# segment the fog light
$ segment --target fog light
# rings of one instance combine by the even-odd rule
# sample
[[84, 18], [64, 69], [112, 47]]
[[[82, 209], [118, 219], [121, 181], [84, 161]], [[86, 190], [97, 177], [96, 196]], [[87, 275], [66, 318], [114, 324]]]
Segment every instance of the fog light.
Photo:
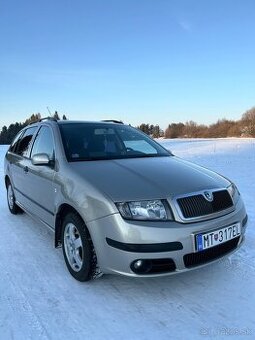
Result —
[[151, 260], [146, 259], [142, 260], [143, 259], [139, 259], [132, 262], [130, 268], [131, 266], [132, 271], [136, 273], [137, 274], [145, 274], [151, 271], [152, 265]]
[[143, 261], [142, 260], [138, 260], [134, 262], [134, 268], [137, 269], [141, 268], [142, 264], [143, 266]]

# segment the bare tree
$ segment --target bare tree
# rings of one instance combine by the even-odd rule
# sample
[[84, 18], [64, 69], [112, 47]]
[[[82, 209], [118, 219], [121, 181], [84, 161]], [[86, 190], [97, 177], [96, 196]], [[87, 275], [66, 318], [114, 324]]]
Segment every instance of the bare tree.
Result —
[[242, 116], [241, 122], [242, 124], [242, 131], [243, 135], [249, 136], [251, 137], [255, 137], [255, 107], [254, 107], [249, 110], [245, 112]]

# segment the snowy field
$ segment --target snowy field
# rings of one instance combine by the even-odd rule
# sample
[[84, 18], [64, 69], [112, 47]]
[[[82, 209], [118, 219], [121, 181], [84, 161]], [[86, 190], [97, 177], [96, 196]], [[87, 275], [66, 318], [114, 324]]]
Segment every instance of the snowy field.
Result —
[[[255, 139], [212, 139], [210, 140], [161, 140], [160, 142], [175, 154], [216, 171], [232, 179], [237, 185], [244, 199], [249, 217], [249, 223], [244, 246], [229, 258], [201, 269], [173, 276], [149, 279], [140, 278], [136, 279], [117, 276], [104, 276], [100, 279], [89, 283], [79, 283], [71, 277], [65, 266], [61, 249], [55, 250], [53, 246], [53, 234], [35, 222], [25, 214], [14, 216], [9, 213], [6, 202], [6, 194], [2, 179], [0, 185], [0, 340], [11, 339], [122, 339], [224, 339], [255, 339]], [[3, 178], [3, 158], [7, 148], [0, 145], [0, 176]]]

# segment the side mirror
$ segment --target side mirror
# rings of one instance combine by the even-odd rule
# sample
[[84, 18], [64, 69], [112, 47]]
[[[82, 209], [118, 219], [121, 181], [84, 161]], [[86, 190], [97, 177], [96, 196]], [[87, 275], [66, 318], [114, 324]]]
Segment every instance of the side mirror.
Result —
[[32, 158], [32, 164], [35, 165], [52, 165], [52, 160], [50, 160], [49, 156], [47, 154], [43, 153], [37, 153], [39, 154], [35, 154]]

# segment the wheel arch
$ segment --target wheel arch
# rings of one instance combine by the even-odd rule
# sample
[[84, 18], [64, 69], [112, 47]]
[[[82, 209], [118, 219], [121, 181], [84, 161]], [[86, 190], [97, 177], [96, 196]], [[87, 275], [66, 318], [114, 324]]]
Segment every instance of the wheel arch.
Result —
[[79, 212], [73, 207], [70, 204], [64, 203], [59, 207], [55, 220], [55, 247], [57, 248], [62, 246], [61, 239], [62, 227], [62, 223], [65, 216], [69, 213], [76, 213], [74, 214], [78, 215], [84, 222], [86, 226], [86, 222]]

